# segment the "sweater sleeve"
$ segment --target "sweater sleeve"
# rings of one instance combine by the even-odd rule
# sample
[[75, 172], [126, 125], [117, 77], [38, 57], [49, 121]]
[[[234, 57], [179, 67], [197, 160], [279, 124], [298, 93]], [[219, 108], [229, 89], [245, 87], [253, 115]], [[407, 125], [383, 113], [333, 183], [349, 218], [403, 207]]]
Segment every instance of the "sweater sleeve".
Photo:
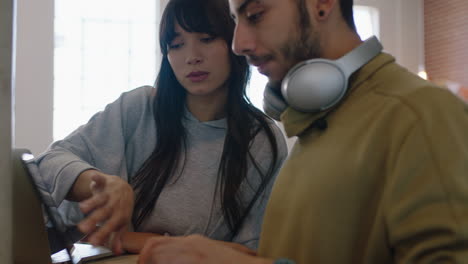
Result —
[[134, 115], [138, 115], [138, 106], [149, 90], [148, 88], [140, 88], [123, 94], [115, 101], [107, 106], [104, 110], [94, 115], [87, 124], [81, 126], [64, 139], [53, 143], [47, 151], [37, 157], [36, 161], [44, 186], [50, 194], [56, 206], [59, 206], [65, 198], [70, 189], [77, 178], [83, 171], [90, 169], [98, 169], [108, 174], [117, 175], [127, 180], [125, 158], [125, 153], [126, 141], [131, 135], [132, 128], [137, 119], [130, 116]]
[[387, 187], [385, 212], [390, 246], [394, 251], [395, 263], [413, 263], [417, 264], [434, 263], [468, 263], [468, 112], [468, 108], [460, 103], [448, 102], [452, 104], [438, 105], [429, 104], [430, 112], [426, 113], [417, 113], [419, 118], [413, 125], [402, 142], [399, 152], [391, 165], [392, 170], [387, 181]]
[[[261, 230], [264, 212], [271, 192], [272, 187], [282, 165], [288, 154], [284, 135], [276, 125], [271, 126], [275, 136], [278, 149], [278, 155], [272, 177], [268, 184], [258, 198], [246, 217], [242, 226], [237, 235], [233, 238], [233, 242], [242, 244], [252, 249], [256, 250], [258, 246], [258, 242]], [[272, 152], [265, 133], [259, 133], [252, 147], [252, 154], [262, 170], [266, 171], [272, 163]], [[248, 174], [249, 186], [258, 186], [259, 184], [257, 179], [261, 179], [258, 173], [254, 168], [250, 168]]]

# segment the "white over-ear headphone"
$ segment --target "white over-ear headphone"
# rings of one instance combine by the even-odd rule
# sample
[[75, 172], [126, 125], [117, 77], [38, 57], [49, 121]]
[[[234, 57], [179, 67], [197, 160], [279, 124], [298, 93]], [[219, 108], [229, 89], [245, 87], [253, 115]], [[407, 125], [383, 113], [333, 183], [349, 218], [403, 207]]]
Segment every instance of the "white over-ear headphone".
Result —
[[[346, 92], [350, 75], [356, 71], [379, 54], [382, 50], [382, 46], [375, 36], [370, 38], [338, 60], [316, 59], [307, 60], [296, 65], [290, 70], [282, 81], [281, 92], [287, 103], [294, 109], [304, 112], [316, 112], [325, 110], [335, 105], [342, 99]], [[268, 102], [268, 97], [264, 99]]]

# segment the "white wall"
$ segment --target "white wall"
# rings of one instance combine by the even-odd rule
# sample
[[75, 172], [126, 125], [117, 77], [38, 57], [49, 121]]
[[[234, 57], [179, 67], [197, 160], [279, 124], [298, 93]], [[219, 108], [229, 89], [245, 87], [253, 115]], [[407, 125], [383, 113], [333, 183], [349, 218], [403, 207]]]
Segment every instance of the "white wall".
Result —
[[16, 113], [15, 128], [15, 147], [30, 149], [34, 155], [43, 151], [51, 143], [52, 139], [53, 91], [53, 69], [54, 27], [53, 23], [54, 13], [54, 0], [48, 0], [34, 1], [26, 0], [17, 0], [17, 34], [16, 57], [16, 92], [15, 109]]
[[372, 6], [378, 9], [380, 14], [380, 39], [384, 47], [385, 51], [394, 55], [398, 63], [404, 66], [414, 73], [419, 72], [419, 67], [424, 65], [424, 31], [423, 0], [355, 0], [354, 4]]
[[[53, 0], [32, 1], [28, 0], [18, 0], [18, 40], [17, 49], [16, 116], [16, 122], [15, 147], [29, 148], [35, 155], [41, 152], [52, 142], [53, 88], [53, 5]], [[380, 38], [386, 51], [394, 55], [399, 63], [416, 73], [419, 69], [419, 66], [424, 64], [423, 22], [423, 7], [422, 0], [355, 0], [355, 4], [361, 4], [373, 6], [379, 9], [381, 18], [380, 31]], [[168, 0], [161, 0], [161, 8]]]
[[0, 188], [0, 263], [12, 263], [12, 246], [13, 242], [12, 227], [12, 158], [11, 154], [12, 146], [12, 99], [13, 95], [12, 82], [12, 47], [13, 9], [12, 0], [0, 0]]

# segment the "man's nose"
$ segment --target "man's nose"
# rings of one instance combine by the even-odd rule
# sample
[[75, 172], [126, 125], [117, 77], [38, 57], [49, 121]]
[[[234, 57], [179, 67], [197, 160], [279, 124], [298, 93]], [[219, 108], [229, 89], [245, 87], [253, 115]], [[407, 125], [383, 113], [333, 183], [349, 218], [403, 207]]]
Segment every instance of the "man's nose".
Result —
[[232, 45], [232, 49], [235, 54], [238, 55], [247, 55], [253, 51], [255, 50], [255, 40], [254, 36], [251, 31], [248, 27], [242, 24], [237, 24], [235, 28], [234, 33]]

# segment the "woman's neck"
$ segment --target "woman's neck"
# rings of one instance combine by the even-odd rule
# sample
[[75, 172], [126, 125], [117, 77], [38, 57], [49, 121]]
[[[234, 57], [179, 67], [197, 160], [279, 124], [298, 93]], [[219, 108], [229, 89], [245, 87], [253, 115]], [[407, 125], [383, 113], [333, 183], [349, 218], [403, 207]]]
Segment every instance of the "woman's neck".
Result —
[[203, 122], [221, 119], [226, 116], [226, 112], [227, 92], [223, 93], [210, 96], [196, 96], [188, 94], [186, 100], [188, 109], [195, 118], [200, 121]]

